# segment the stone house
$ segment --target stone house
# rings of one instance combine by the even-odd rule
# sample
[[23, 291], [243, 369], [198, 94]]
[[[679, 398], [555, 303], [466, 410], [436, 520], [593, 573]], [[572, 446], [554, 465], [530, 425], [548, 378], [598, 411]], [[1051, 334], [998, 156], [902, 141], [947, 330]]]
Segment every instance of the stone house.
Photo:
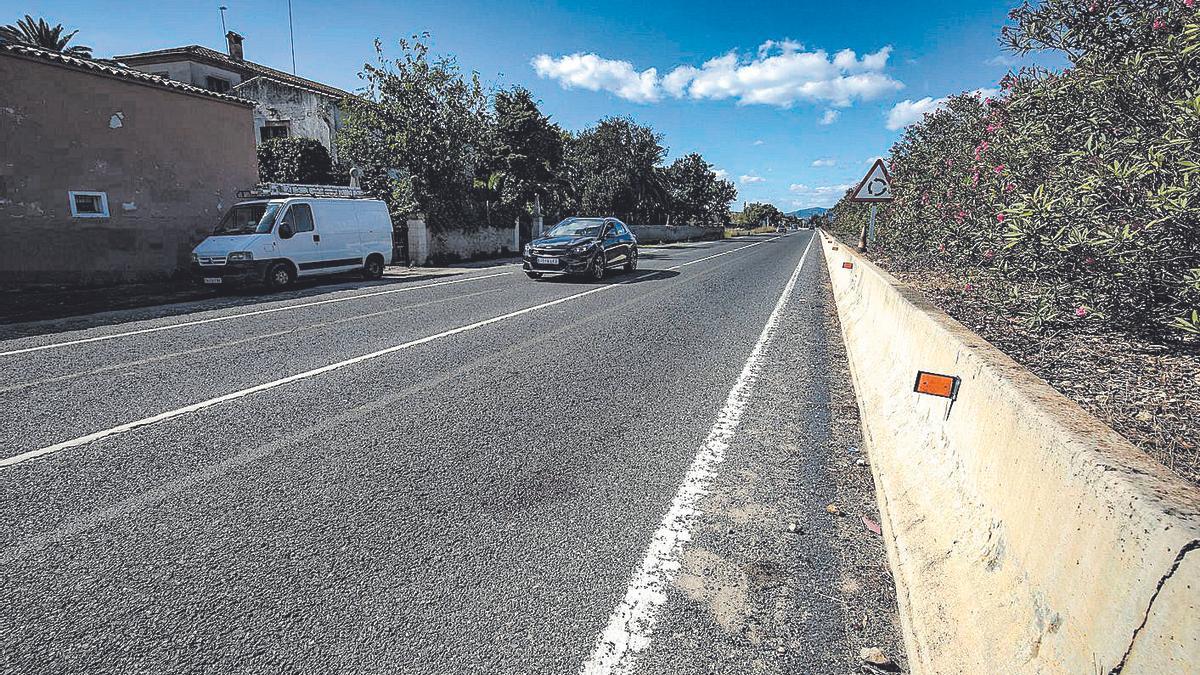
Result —
[[206, 47], [195, 45], [117, 56], [115, 60], [132, 68], [221, 93], [231, 93], [257, 102], [254, 112], [255, 138], [257, 143], [276, 137], [295, 136], [315, 139], [323, 144], [336, 160], [336, 149], [333, 141], [341, 124], [340, 102], [351, 94], [343, 90], [255, 63], [244, 58], [244, 37], [231, 31], [226, 34], [228, 53], [224, 54]]
[[126, 68], [109, 61], [76, 58], [22, 45], [0, 43], [0, 285], [11, 287], [39, 284], [94, 285], [166, 278], [186, 270], [193, 246], [208, 235], [241, 190], [258, 181], [253, 120], [255, 102]]

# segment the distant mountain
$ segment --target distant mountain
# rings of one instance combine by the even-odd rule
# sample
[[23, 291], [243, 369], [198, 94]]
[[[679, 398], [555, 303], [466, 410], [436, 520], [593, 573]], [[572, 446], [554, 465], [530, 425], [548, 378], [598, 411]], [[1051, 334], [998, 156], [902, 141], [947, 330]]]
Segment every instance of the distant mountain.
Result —
[[807, 218], [816, 215], [824, 215], [828, 210], [827, 208], [819, 207], [811, 207], [786, 213], [785, 215], [801, 218]]

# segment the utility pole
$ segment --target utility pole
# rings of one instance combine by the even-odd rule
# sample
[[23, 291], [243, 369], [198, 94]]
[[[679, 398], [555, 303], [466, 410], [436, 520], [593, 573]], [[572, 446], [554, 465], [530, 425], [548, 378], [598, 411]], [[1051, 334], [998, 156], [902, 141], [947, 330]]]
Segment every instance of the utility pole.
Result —
[[224, 38], [228, 31], [227, 30], [225, 18], [225, 13], [228, 9], [227, 6], [221, 5], [219, 8], [220, 15], [222, 27], [222, 38]]
[[296, 65], [294, 38], [294, 31], [292, 15], [292, 4], [291, 0], [288, 0], [289, 30], [291, 45], [291, 52], [293, 69], [293, 73], [295, 76], [297, 70]]

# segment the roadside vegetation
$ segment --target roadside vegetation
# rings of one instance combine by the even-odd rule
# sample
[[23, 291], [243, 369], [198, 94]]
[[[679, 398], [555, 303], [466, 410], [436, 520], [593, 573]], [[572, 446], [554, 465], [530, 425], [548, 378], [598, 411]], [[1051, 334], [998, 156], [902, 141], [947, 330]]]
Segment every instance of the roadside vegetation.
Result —
[[[1200, 226], [1200, 14], [1194, 0], [1149, 0], [1145, 2], [1046, 0], [1014, 9], [1001, 41], [1017, 54], [1047, 49], [1064, 55], [1071, 65], [1060, 72], [1031, 67], [1006, 75], [995, 95], [962, 94], [906, 130], [887, 158], [895, 201], [879, 210], [878, 236], [869, 253], [897, 276], [924, 289], [935, 301], [1169, 466], [1194, 481], [1200, 481]], [[843, 199], [831, 211], [835, 228], [857, 242], [869, 207]]]
[[729, 204], [738, 194], [699, 154], [688, 154], [667, 165], [661, 134], [628, 118], [608, 117], [575, 134], [562, 129], [541, 111], [529, 91], [518, 86], [487, 91], [475, 73], [463, 73], [453, 57], [433, 55], [426, 44], [427, 35], [399, 41], [399, 55], [392, 58], [376, 40], [377, 62], [366, 64], [360, 75], [365, 84], [363, 94], [344, 101], [343, 129], [337, 140], [341, 160], [361, 168], [363, 189], [386, 200], [394, 214], [421, 212], [436, 229], [512, 224], [517, 217], [526, 223], [537, 206], [549, 221], [576, 213], [615, 215], [629, 222], [722, 225], [730, 222]]

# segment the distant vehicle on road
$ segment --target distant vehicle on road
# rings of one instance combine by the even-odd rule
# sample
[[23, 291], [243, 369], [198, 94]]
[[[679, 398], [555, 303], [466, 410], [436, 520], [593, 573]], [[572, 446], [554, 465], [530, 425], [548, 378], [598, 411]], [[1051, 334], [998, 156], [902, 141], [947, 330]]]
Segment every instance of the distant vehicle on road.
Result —
[[229, 209], [212, 234], [193, 250], [192, 274], [199, 283], [216, 286], [262, 283], [273, 289], [285, 288], [298, 278], [357, 271], [368, 279], [379, 279], [393, 256], [393, 228], [386, 204], [380, 200], [275, 195], [270, 197], [240, 202]]
[[628, 272], [637, 268], [638, 254], [638, 242], [627, 225], [613, 217], [574, 217], [565, 219], [546, 232], [544, 236], [526, 245], [523, 252], [523, 267], [528, 277], [536, 279], [548, 274], [564, 274], [585, 275], [595, 280], [603, 279], [607, 269], [621, 267]]

